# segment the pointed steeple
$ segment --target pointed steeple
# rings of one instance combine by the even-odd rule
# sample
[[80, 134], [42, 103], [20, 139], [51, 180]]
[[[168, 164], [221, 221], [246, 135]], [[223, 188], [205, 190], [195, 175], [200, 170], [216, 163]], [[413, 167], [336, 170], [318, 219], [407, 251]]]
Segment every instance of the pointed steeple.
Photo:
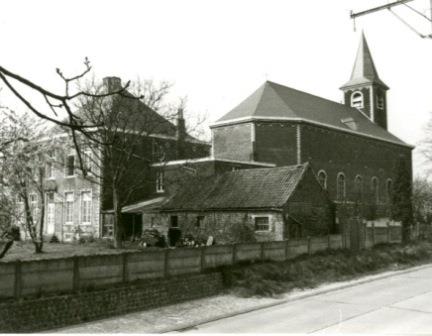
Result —
[[340, 88], [344, 93], [344, 99], [345, 105], [356, 108], [362, 112], [372, 121], [383, 128], [387, 130], [387, 100], [386, 93], [389, 87], [380, 79], [371, 55], [364, 33], [362, 32], [359, 46], [350, 80]]
[[365, 37], [364, 32], [362, 33], [353, 69], [350, 80], [340, 88], [343, 89], [350, 87], [365, 84], [377, 84], [385, 89], [389, 89], [387, 85], [380, 79], [373, 60], [368, 44]]

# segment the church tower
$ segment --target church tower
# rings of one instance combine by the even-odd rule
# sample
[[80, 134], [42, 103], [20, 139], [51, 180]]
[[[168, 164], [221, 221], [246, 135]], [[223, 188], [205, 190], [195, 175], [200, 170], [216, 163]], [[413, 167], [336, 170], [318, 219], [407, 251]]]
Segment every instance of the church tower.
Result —
[[340, 88], [344, 93], [344, 99], [345, 105], [357, 108], [363, 112], [371, 120], [383, 128], [387, 130], [387, 104], [386, 93], [389, 88], [379, 77], [376, 69], [364, 34], [362, 34], [356, 58], [350, 80]]

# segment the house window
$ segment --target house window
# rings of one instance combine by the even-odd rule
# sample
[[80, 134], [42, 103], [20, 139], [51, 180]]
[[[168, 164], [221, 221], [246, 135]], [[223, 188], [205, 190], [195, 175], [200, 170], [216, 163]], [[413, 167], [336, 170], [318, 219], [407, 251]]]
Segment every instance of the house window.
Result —
[[351, 96], [351, 106], [357, 108], [362, 108], [364, 107], [364, 103], [363, 94], [359, 91], [355, 91], [357, 92], [353, 92]]
[[267, 215], [266, 217], [262, 216], [263, 217], [255, 217], [254, 219], [254, 223], [255, 231], [270, 231], [270, 225], [269, 218]]
[[389, 203], [391, 203], [393, 195], [393, 183], [391, 179], [388, 179], [386, 183], [386, 187], [387, 201]]
[[196, 225], [195, 224], [196, 228], [203, 228], [204, 220], [205, 216], [197, 216]]
[[91, 224], [91, 212], [92, 204], [91, 193], [90, 191], [86, 191], [81, 193], [81, 224], [82, 224], [86, 225]]
[[162, 161], [164, 158], [164, 151], [161, 145], [162, 144], [159, 144], [157, 140], [153, 139], [152, 140], [152, 157], [154, 161]]
[[355, 198], [357, 201], [361, 201], [363, 197], [363, 181], [361, 176], [359, 175], [357, 175], [355, 179], [354, 184]]
[[172, 228], [176, 228], [180, 227], [178, 225], [178, 216], [171, 216], [170, 219], [170, 227]]
[[66, 176], [73, 176], [74, 174], [75, 156], [73, 155], [69, 155], [68, 157], [67, 155], [66, 168]]
[[85, 151], [82, 157], [84, 169], [88, 172], [92, 172], [93, 170], [92, 152], [90, 150], [86, 150], [88, 151]]
[[35, 194], [30, 194], [29, 197], [30, 205], [32, 209], [35, 209], [37, 206], [37, 195]]
[[327, 175], [325, 171], [323, 170], [322, 170], [318, 172], [318, 180], [323, 189], [327, 189]]
[[54, 193], [48, 193], [47, 196], [47, 222], [46, 233], [49, 234], [54, 234], [55, 212]]
[[383, 108], [384, 110], [384, 97], [380, 95], [378, 95], [376, 96], [377, 102], [377, 108], [382, 110]]
[[339, 173], [337, 177], [337, 199], [338, 201], [342, 201], [345, 199], [346, 195], [346, 189], [345, 176], [343, 173]]
[[380, 202], [379, 201], [379, 184], [378, 179], [377, 177], [373, 177], [372, 180], [372, 185], [371, 183], [372, 189], [372, 194], [376, 203]]
[[45, 174], [46, 178], [51, 179], [53, 178], [53, 166], [52, 162], [47, 162], [46, 167]]
[[66, 224], [73, 224], [73, 208], [74, 196], [73, 192], [66, 192], [65, 195], [65, 204]]
[[157, 191], [159, 193], [164, 192], [164, 172], [160, 171], [159, 170], [156, 174], [156, 193]]

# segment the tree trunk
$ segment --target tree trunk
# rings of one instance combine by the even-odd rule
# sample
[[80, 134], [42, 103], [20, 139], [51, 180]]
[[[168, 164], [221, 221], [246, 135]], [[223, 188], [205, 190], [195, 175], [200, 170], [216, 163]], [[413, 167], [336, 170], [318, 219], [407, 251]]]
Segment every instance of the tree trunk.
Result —
[[7, 241], [5, 245], [0, 253], [0, 259], [1, 259], [5, 256], [8, 251], [12, 246], [14, 242], [14, 240], [12, 239], [8, 241]]
[[113, 223], [114, 225], [113, 229], [114, 237], [114, 247], [117, 249], [122, 248], [122, 224], [121, 211], [121, 207], [119, 203], [118, 195], [117, 194], [117, 190], [113, 188], [113, 201], [114, 219]]
[[35, 248], [35, 252], [36, 254], [43, 253], [43, 240], [36, 242], [35, 240], [34, 244]]
[[39, 229], [38, 231], [36, 240], [35, 245], [35, 253], [42, 253], [43, 251], [43, 234], [44, 230], [45, 208], [45, 195], [43, 187], [44, 175], [43, 169], [39, 169], [39, 186], [40, 208]]

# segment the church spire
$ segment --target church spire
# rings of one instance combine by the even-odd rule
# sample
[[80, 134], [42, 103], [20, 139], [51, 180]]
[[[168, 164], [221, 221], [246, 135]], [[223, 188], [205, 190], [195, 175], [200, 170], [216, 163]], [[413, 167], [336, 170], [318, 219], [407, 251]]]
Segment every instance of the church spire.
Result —
[[344, 91], [344, 100], [346, 105], [359, 109], [370, 118], [373, 122], [386, 129], [387, 127], [387, 115], [386, 92], [389, 88], [379, 77], [367, 42], [364, 33], [362, 32], [358, 49], [353, 69], [351, 75], [350, 80], [340, 88]]
[[365, 37], [364, 32], [362, 32], [358, 49], [355, 61], [350, 80], [340, 88], [343, 89], [352, 86], [356, 86], [360, 84], [377, 84], [381, 85], [384, 89], [388, 89], [388, 86], [380, 79], [373, 60], [367, 41]]

